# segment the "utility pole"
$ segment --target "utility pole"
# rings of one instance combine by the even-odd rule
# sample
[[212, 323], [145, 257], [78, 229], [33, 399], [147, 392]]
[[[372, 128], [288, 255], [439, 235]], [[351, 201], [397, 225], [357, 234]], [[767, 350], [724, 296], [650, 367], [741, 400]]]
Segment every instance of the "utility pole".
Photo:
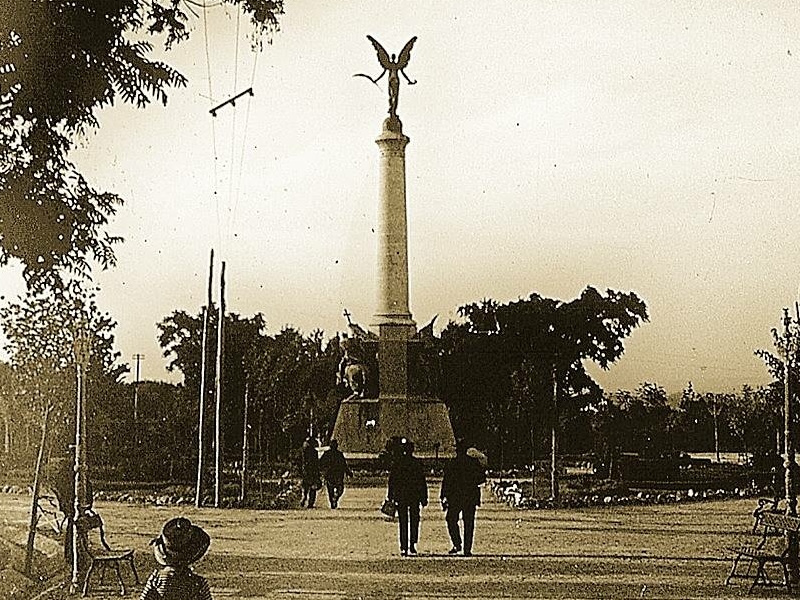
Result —
[[202, 502], [202, 481], [204, 470], [204, 452], [205, 416], [205, 402], [207, 393], [206, 384], [208, 349], [208, 343], [210, 316], [212, 309], [212, 290], [214, 255], [213, 249], [211, 249], [207, 295], [207, 303], [203, 311], [203, 325], [201, 349], [201, 366], [199, 400], [198, 452], [195, 506], [200, 509]]
[[245, 383], [244, 403], [242, 452], [241, 482], [240, 495], [240, 501], [245, 501], [247, 490], [248, 448], [249, 450], [248, 439], [248, 420], [249, 398], [249, 382]]
[[[786, 515], [797, 516], [797, 501], [795, 485], [795, 476], [797, 466], [795, 462], [795, 445], [793, 419], [794, 419], [791, 392], [790, 379], [792, 367], [792, 342], [790, 330], [791, 320], [787, 309], [785, 307], [783, 320], [784, 330], [784, 430], [786, 509]], [[798, 538], [796, 532], [786, 531], [788, 566], [788, 578], [787, 587], [795, 591], [800, 580], [800, 569], [798, 563]]]
[[220, 302], [218, 317], [216, 369], [215, 403], [215, 417], [215, 507], [219, 509], [221, 498], [223, 459], [221, 432], [221, 407], [223, 387], [224, 341], [225, 294], [225, 261], [221, 261]]
[[530, 417], [530, 443], [531, 445], [530, 450], [531, 472], [531, 484], [532, 486], [531, 497], [536, 499], [536, 486], [535, 447], [535, 425], [534, 421], [535, 417], [532, 407], [529, 411]]
[[557, 458], [558, 444], [557, 439], [558, 417], [558, 387], [557, 370], [556, 365], [553, 365], [552, 376], [552, 405], [553, 411], [552, 415], [551, 440], [551, 496], [554, 501], [557, 501], [559, 497], [559, 486], [557, 466]]
[[716, 460], [718, 464], [721, 462], [720, 456], [719, 443], [718, 420], [718, 416], [720, 411], [720, 408], [717, 403], [717, 395], [713, 393], [711, 397], [712, 401], [712, 409], [714, 432], [714, 440]]
[[138, 448], [140, 438], [139, 434], [138, 415], [138, 401], [139, 403], [138, 393], [140, 377], [140, 363], [145, 358], [144, 355], [136, 353], [132, 356], [136, 363], [134, 389], [134, 401], [133, 410], [134, 432], [135, 444]]

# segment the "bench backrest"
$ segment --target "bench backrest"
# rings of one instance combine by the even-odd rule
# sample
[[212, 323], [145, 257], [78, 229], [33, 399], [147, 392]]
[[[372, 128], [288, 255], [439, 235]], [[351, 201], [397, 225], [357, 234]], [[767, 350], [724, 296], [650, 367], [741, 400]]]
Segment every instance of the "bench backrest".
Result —
[[764, 526], [786, 531], [800, 532], [800, 517], [795, 517], [777, 513], [765, 512], [762, 516], [762, 522]]
[[92, 538], [94, 536], [99, 538], [100, 545], [106, 550], [111, 550], [105, 538], [105, 534], [103, 522], [99, 514], [91, 509], [87, 509], [76, 521], [75, 527], [78, 535], [78, 541], [84, 551], [93, 556], [95, 548], [100, 549]]

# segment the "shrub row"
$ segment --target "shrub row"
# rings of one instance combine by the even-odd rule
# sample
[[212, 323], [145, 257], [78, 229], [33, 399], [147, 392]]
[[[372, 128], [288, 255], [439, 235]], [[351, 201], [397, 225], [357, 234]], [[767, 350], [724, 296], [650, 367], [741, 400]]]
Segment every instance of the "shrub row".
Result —
[[518, 481], [500, 480], [492, 480], [490, 484], [492, 492], [498, 500], [519, 509], [581, 508], [603, 506], [668, 504], [681, 502], [725, 499], [741, 497], [771, 496], [771, 489], [756, 487], [725, 489], [710, 489], [678, 491], [643, 491], [627, 494], [591, 494], [566, 495], [556, 501], [550, 498], [541, 499], [527, 497]]

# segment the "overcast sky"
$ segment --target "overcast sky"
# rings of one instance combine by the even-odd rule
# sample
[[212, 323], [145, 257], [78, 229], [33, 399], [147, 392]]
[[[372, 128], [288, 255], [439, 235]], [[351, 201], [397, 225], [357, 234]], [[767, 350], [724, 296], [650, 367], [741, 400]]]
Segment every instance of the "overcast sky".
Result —
[[[223, 6], [208, 9], [208, 53], [202, 18], [193, 20], [193, 38], [165, 56], [190, 79], [187, 87], [171, 92], [168, 106], [136, 110], [121, 104], [100, 112], [100, 130], [85, 137], [73, 157], [96, 187], [120, 194], [126, 201], [110, 229], [127, 240], [117, 249], [118, 267], [97, 276], [102, 306], [118, 319], [117, 342], [125, 360], [141, 352], [143, 378], [167, 379], [154, 325], [177, 308], [197, 313], [204, 302], [209, 249], [227, 261], [227, 307], [245, 316], [262, 311], [272, 333], [289, 323], [306, 332], [321, 327], [329, 335], [345, 329], [344, 307], [362, 324], [369, 324], [375, 307], [378, 136], [387, 108], [387, 92], [352, 74], [381, 72], [367, 33], [377, 38], [390, 53], [398, 53], [412, 36], [418, 36], [407, 72], [419, 84], [401, 87], [398, 113], [411, 140], [406, 152], [411, 312], [421, 326], [437, 314], [443, 326], [460, 305], [487, 297], [506, 302], [532, 293], [571, 301], [586, 285], [635, 292], [647, 303], [651, 319], [628, 338], [626, 356], [597, 378], [606, 389], [630, 389], [647, 380], [678, 392], [690, 379], [697, 389], [725, 391], [770, 380], [753, 349], [771, 347], [770, 329], [780, 323], [782, 306], [794, 306], [800, 282], [798, 172], [800, 137], [800, 20], [790, 2], [553, 1], [407, 2], [288, 0], [280, 31], [258, 57], [250, 51], [245, 18], [236, 44], [237, 17]], [[210, 116], [209, 108], [252, 85], [255, 94]], [[5, 290], [20, 289], [18, 272], [8, 269], [2, 275]]]

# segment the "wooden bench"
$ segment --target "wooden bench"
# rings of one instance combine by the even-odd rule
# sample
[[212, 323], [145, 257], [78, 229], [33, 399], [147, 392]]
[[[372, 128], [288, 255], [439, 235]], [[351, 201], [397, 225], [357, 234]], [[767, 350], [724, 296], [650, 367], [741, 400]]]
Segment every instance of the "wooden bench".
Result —
[[762, 498], [757, 499], [757, 506], [752, 513], [753, 517], [753, 522], [752, 533], [757, 534], [760, 527], [764, 526], [762, 518], [764, 514], [769, 513], [780, 514], [784, 514], [784, 510], [779, 505], [781, 501], [781, 498]]
[[[101, 567], [100, 582], [102, 584], [105, 573], [106, 566], [110, 564], [114, 567], [120, 587], [122, 596], [126, 594], [126, 588], [120, 572], [120, 563], [127, 562], [132, 572], [135, 583], [140, 584], [134, 561], [134, 550], [125, 548], [115, 549], [111, 548], [106, 540], [103, 522], [99, 514], [88, 508], [85, 513], [76, 521], [77, 536], [80, 550], [89, 563], [88, 569], [86, 573], [81, 595], [86, 596], [89, 588], [91, 577], [97, 565]], [[98, 540], [93, 540], [94, 536]]]
[[[779, 585], [788, 586], [788, 549], [783, 539], [772, 536], [769, 532], [800, 532], [800, 518], [765, 511], [761, 514], [760, 522], [764, 530], [759, 543], [755, 546], [747, 544], [732, 548], [736, 555], [730, 572], [725, 582], [727, 586], [733, 578], [753, 579], [749, 589], [751, 593], [757, 584], [766, 586]], [[776, 564], [781, 566], [784, 581], [778, 582], [770, 577], [766, 570], [767, 564]], [[737, 571], [742, 559], [747, 559], [747, 568], [745, 572]], [[753, 565], [757, 568], [753, 574]]]

